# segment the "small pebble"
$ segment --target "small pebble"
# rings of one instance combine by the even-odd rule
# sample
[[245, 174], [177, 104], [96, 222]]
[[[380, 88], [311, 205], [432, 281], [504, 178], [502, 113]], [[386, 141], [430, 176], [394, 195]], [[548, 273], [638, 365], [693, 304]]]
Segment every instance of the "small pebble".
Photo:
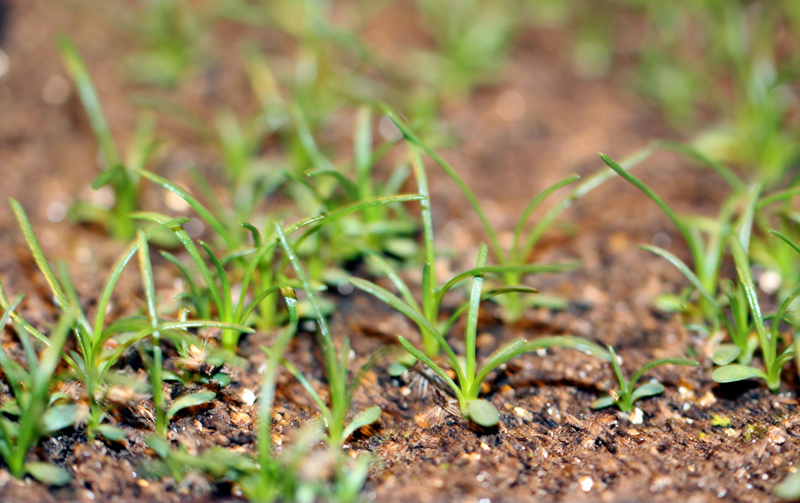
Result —
[[244, 403], [248, 406], [249, 406], [253, 405], [256, 399], [255, 393], [247, 388], [246, 388], [242, 391], [241, 396], [241, 398]]

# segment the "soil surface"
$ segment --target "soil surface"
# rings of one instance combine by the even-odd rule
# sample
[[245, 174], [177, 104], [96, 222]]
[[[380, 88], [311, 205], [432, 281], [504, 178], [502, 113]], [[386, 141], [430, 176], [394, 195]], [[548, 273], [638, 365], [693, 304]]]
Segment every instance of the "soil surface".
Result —
[[[355, 398], [353, 411], [377, 404], [384, 411], [379, 425], [352, 438], [347, 448], [375, 454], [364, 496], [382, 502], [511, 501], [743, 501], [773, 501], [770, 491], [800, 460], [800, 428], [795, 367], [787, 369], [781, 395], [772, 395], [760, 383], [721, 386], [711, 381], [708, 341], [686, 332], [680, 319], [651, 308], [655, 295], [686, 286], [670, 265], [636, 247], [654, 241], [683, 257], [686, 250], [668, 219], [638, 191], [617, 178], [587, 196], [565, 214], [563, 229], [548, 234], [532, 259], [539, 261], [581, 260], [584, 267], [574, 272], [529, 278], [530, 285], [569, 299], [567, 310], [531, 309], [516, 325], [502, 324], [492, 303], [484, 303], [478, 348], [483, 358], [504, 341], [555, 334], [578, 335], [615, 346], [628, 371], [654, 357], [681, 356], [691, 347], [703, 363], [697, 368], [661, 367], [650, 372], [668, 388], [662, 396], [641, 401], [642, 423], [616, 410], [593, 411], [590, 402], [616, 385], [610, 367], [591, 357], [568, 349], [521, 356], [490, 376], [487, 397], [502, 413], [497, 431], [476, 431], [434, 403], [432, 387], [415, 372], [394, 380], [383, 360], [369, 372]], [[92, 198], [89, 186], [97, 171], [97, 148], [77, 95], [53, 96], [66, 77], [53, 40], [58, 31], [66, 31], [81, 49], [98, 88], [110, 125], [121, 145], [126, 146], [135, 128], [136, 110], [127, 97], [139, 89], [126, 82], [123, 61], [134, 35], [109, 25], [106, 17], [115, 13], [114, 1], [96, 10], [98, 2], [53, 3], [45, 0], [11, 1], [1, 43], [10, 60], [9, 72], [0, 78], [0, 174], [0, 201], [12, 196], [24, 204], [49, 259], [68, 261], [82, 296], [93, 299], [122, 246], [97, 228], [58, 221], [58, 211], [78, 198]], [[612, 79], [589, 81], [575, 76], [563, 47], [570, 34], [540, 28], [520, 33], [499, 84], [479, 88], [468, 103], [447, 103], [443, 122], [459, 146], [443, 152], [484, 203], [503, 240], [531, 196], [569, 173], [588, 175], [603, 167], [597, 150], [621, 159], [654, 138], [673, 136], [659, 115]], [[115, 410], [111, 421], [129, 434], [125, 443], [87, 442], [81, 427], [44, 441], [32, 456], [69, 468], [75, 481], [54, 491], [28, 479], [19, 481], [0, 468], [0, 498], [4, 501], [237, 501], [236, 488], [215, 486], [196, 476], [180, 482], [144, 477], [152, 454], [142, 440], [153, 428], [151, 403], [144, 399]], [[257, 333], [246, 338], [239, 347], [248, 365], [229, 369], [234, 379], [212, 403], [180, 414], [170, 426], [169, 439], [195, 453], [217, 444], [238, 451], [255, 449], [256, 406], [246, 406], [241, 392], [258, 389], [264, 354], [258, 349], [275, 335]], [[419, 337], [407, 319], [364, 294], [328, 295], [338, 305], [330, 325], [336, 337], [349, 337], [356, 355], [353, 369], [400, 334], [414, 341]], [[658, 154], [636, 169], [639, 175], [680, 211], [711, 213], [726, 193], [721, 181], [671, 155]], [[27, 293], [20, 312], [35, 325], [44, 326], [55, 319], [46, 286], [27, 251], [7, 205], [0, 213], [0, 275], [10, 295]], [[433, 165], [429, 169], [437, 239], [459, 254], [440, 266], [456, 271], [469, 267], [483, 238], [478, 222], [450, 180]], [[202, 115], [224, 105], [243, 112], [256, 110], [242, 68], [221, 57], [220, 64], [169, 95]], [[159, 130], [168, 143], [154, 170], [181, 177], [180, 167], [193, 162], [202, 169], [219, 170], [219, 157], [174, 121], [164, 119]], [[290, 443], [295, 430], [315, 418], [315, 407], [295, 379], [280, 375], [272, 436], [279, 445]], [[364, 28], [365, 39], [379, 33], [388, 48], [415, 30], [409, 2], [395, 2]], [[312, 333], [299, 333], [286, 356], [313, 380], [323, 381]], [[352, 111], [335, 115], [323, 129], [324, 143], [347, 152], [354, 125]], [[497, 114], [498, 99], [510, 91], [524, 97], [525, 112], [518, 120], [506, 121]], [[123, 283], [114, 304], [120, 313], [134, 309], [141, 291], [134, 277]], [[235, 53], [238, 24], [218, 25], [219, 54]], [[170, 289], [175, 271], [154, 256], [158, 288]], [[272, 33], [254, 30], [252, 36], [279, 52], [288, 43]], [[144, 200], [148, 209], [165, 209], [160, 190], [148, 186]], [[1, 345], [13, 349], [16, 336], [5, 330]], [[614, 74], [626, 75], [629, 62], [618, 61]]]

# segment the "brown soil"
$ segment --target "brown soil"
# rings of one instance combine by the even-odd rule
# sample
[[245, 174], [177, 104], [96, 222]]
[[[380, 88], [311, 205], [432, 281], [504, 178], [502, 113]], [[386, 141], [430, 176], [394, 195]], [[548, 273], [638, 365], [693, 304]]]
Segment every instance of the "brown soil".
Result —
[[[632, 425], [626, 413], [590, 410], [591, 401], [614, 385], [611, 369], [592, 358], [566, 349], [520, 357], [490, 377], [488, 398], [502, 411], [502, 424], [496, 432], [476, 432], [458, 418], [445, 415], [415, 382], [389, 378], [383, 361], [369, 373], [355, 399], [354, 410], [377, 404], [384, 410], [379, 429], [355, 437], [348, 448], [376, 454], [364, 496], [377, 501], [692, 501], [773, 501], [770, 492], [799, 458], [800, 424], [793, 376], [777, 397], [756, 383], [722, 387], [710, 381], [707, 359], [699, 368], [663, 367], [651, 372], [667, 386], [665, 395], [640, 402], [645, 422]], [[67, 260], [88, 299], [98, 291], [109, 265], [123, 247], [94, 228], [47, 221], [48, 205], [86, 197], [96, 170], [96, 145], [75, 94], [61, 105], [47, 105], [41, 95], [49, 78], [64, 75], [55, 47], [54, 34], [66, 30], [81, 48], [101, 94], [112, 129], [124, 146], [135, 124], [135, 108], [125, 99], [129, 92], [120, 63], [131, 37], [111, 28], [92, 7], [96, 2], [55, 5], [44, 0], [13, 1], [3, 47], [12, 61], [9, 73], [0, 79], [1, 200], [15, 196], [29, 211], [48, 258]], [[508, 230], [531, 195], [571, 172], [587, 175], [602, 167], [597, 150], [619, 158], [670, 132], [656, 113], [609, 81], [582, 81], [573, 74], [562, 47], [568, 33], [539, 30], [522, 33], [499, 85], [479, 89], [468, 104], [449, 104], [445, 121], [460, 145], [445, 154], [489, 207], [489, 216], [499, 229]], [[573, 233], [552, 233], [537, 251], [536, 260], [582, 259], [585, 267], [572, 273], [536, 277], [529, 281], [543, 292], [556, 292], [571, 300], [566, 311], [532, 310], [514, 326], [500, 324], [488, 302], [482, 317], [479, 353], [484, 357], [505, 340], [549, 334], [572, 334], [615, 345], [627, 370], [654, 357], [673, 356], [692, 346], [701, 357], [708, 353], [705, 341], [686, 333], [679, 319], [656, 312], [650, 307], [655, 294], [684, 286], [679, 275], [664, 262], [636, 248], [661, 232], [671, 236], [675, 253], [686, 252], [668, 220], [635, 189], [615, 179], [577, 204], [565, 217], [576, 225]], [[88, 442], [80, 430], [44, 441], [34, 455], [70, 469], [75, 481], [65, 488], [50, 490], [30, 480], [19, 481], [0, 469], [0, 498], [4, 501], [223, 501], [237, 499], [229, 487], [214, 487], [202, 478], [146, 480], [141, 473], [151, 456], [142, 440], [152, 429], [147, 400], [114, 413], [114, 421], [129, 434], [126, 443]], [[257, 390], [263, 354], [258, 349], [271, 335], [255, 333], [241, 344], [250, 366], [231, 370], [235, 381], [211, 404], [179, 415], [170, 428], [170, 439], [198, 452], [213, 445], [252, 451], [257, 411], [240, 400], [242, 389]], [[337, 336], [349, 336], [360, 361], [400, 333], [412, 340], [418, 336], [406, 319], [365, 295], [339, 296], [331, 327]], [[44, 284], [25, 248], [10, 211], [0, 211], [0, 274], [10, 293], [28, 292], [22, 311], [35, 325], [51, 322], [53, 315]], [[721, 182], [666, 155], [658, 155], [638, 169], [641, 176], [681, 211], [709, 212], [724, 195]], [[458, 271], [473, 261], [481, 235], [475, 219], [449, 180], [431, 166], [431, 189], [439, 238], [460, 254], [448, 267]], [[217, 87], [206, 95], [189, 86], [174, 93], [201, 114], [224, 104], [245, 111], [256, 105], [236, 96], [247, 95], [244, 72], [230, 63], [218, 67]], [[274, 425], [276, 438], [290, 442], [293, 431], [314, 418], [314, 404], [292, 378], [280, 376]], [[202, 167], [216, 167], [213, 155], [177, 125], [165, 120], [161, 129], [170, 142], [161, 167], [192, 160]], [[382, 33], [389, 39], [415, 33], [402, 3], [377, 17], [365, 34]], [[287, 356], [314, 379], [322, 380], [311, 334], [300, 333]], [[524, 96], [528, 110], [519, 122], [505, 122], [495, 113], [496, 98], [509, 89]], [[353, 119], [337, 116], [325, 131], [325, 138], [348, 148]], [[241, 28], [224, 23], [218, 30], [226, 41]], [[160, 192], [147, 188], [146, 201], [160, 208]], [[159, 270], [159, 286], [171, 286], [170, 268]], [[216, 48], [223, 53], [237, 49], [233, 40]], [[730, 418], [730, 427], [714, 426], [715, 418]], [[131, 302], [140, 294], [132, 282], [127, 293]], [[3, 346], [15, 339], [6, 331]], [[125, 309], [124, 296], [116, 303]]]

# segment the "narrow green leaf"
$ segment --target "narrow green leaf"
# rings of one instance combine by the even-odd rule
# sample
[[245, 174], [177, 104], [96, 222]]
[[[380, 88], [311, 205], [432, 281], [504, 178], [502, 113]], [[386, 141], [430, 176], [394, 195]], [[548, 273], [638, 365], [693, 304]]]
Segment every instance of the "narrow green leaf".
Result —
[[155, 288], [152, 268], [149, 256], [149, 248], [147, 240], [143, 231], [140, 229], [137, 230], [138, 250], [140, 272], [142, 279], [149, 319], [155, 338], [159, 338], [158, 329], [158, 318], [156, 309]]
[[369, 250], [366, 253], [367, 260], [384, 273], [392, 282], [405, 302], [415, 310], [420, 311], [419, 305], [407, 285], [400, 277], [390, 263], [383, 257]]
[[114, 168], [121, 163], [120, 157], [104, 115], [98, 96], [88, 71], [76, 47], [66, 35], [60, 35], [58, 41], [59, 49], [64, 63], [75, 84], [82, 102], [90, 121], [95, 136], [110, 168]]
[[592, 402], [591, 407], [594, 409], [599, 409], [606, 408], [612, 406], [616, 404], [616, 402], [612, 396], [606, 395], [599, 398]]
[[800, 195], [800, 186], [790, 188], [776, 192], [764, 198], [756, 204], [756, 209], [758, 210], [770, 204], [799, 195]]
[[191, 206], [199, 216], [205, 220], [224, 240], [231, 250], [236, 248], [236, 243], [231, 237], [228, 231], [225, 227], [212, 213], [187, 191], [183, 189], [174, 183], [154, 173], [139, 168], [136, 173], [167, 190], [179, 196]]
[[692, 238], [685, 224], [665, 201], [659, 196], [648, 186], [639, 179], [624, 169], [620, 165], [604, 154], [600, 153], [601, 159], [612, 169], [635, 186], [657, 204], [662, 210], [673, 222], [688, 243], [692, 242]]
[[767, 368], [771, 366], [775, 357], [775, 353], [770, 353], [771, 344], [765, 328], [761, 311], [747, 253], [739, 240], [732, 236], [729, 240], [729, 242], [740, 281], [744, 289], [759, 339], [762, 350], [762, 354]]
[[631, 404], [642, 398], [653, 396], [663, 393], [665, 390], [664, 386], [660, 383], [656, 382], [648, 382], [637, 388], [631, 393]]
[[776, 236], [782, 240], [795, 250], [796, 252], [800, 254], [800, 247], [796, 244], [789, 238], [783, 234], [771, 228], [768, 232], [771, 234]]
[[681, 358], [664, 358], [651, 361], [644, 365], [634, 374], [630, 381], [630, 386], [633, 386], [644, 373], [653, 368], [664, 365], [698, 366], [699, 362], [693, 360]]
[[25, 469], [30, 475], [41, 483], [53, 486], [62, 486], [68, 484], [72, 479], [70, 474], [65, 470], [52, 464], [41, 462], [31, 462], [25, 464]]
[[65, 428], [72, 426], [76, 422], [79, 407], [75, 404], [64, 404], [62, 405], [54, 405], [47, 410], [42, 418], [43, 427], [46, 433], [53, 433]]
[[44, 276], [59, 304], [60, 308], [66, 312], [72, 312], [72, 308], [66, 295], [57, 280], [37, 240], [32, 227], [26, 213], [21, 205], [17, 200], [10, 198], [10, 203], [24, 238], [32, 254], [37, 265]]
[[484, 274], [500, 274], [516, 272], [528, 274], [546, 272], [554, 272], [552, 273], [571, 271], [581, 266], [579, 260], [561, 264], [529, 264], [506, 266], [484, 266], [473, 268], [458, 274], [441, 287], [437, 294], [438, 304], [448, 291], [459, 282], [471, 277]]
[[[100, 335], [103, 333], [103, 327], [105, 320], [106, 312], [114, 290], [123, 270], [136, 252], [138, 248], [138, 239], [134, 239], [117, 259], [112, 266], [111, 272], [105, 282], [100, 298], [98, 299], [96, 315], [94, 327], [95, 341], [96, 346], [101, 339]], [[145, 233], [145, 238], [149, 240], [153, 236], [157, 233], [188, 221], [188, 219], [169, 219], [165, 217], [165, 220]]]
[[436, 364], [433, 360], [416, 348], [402, 336], [398, 335], [398, 341], [411, 355], [415, 357], [437, 374], [448, 384], [457, 396], [463, 399], [463, 394], [462, 390], [448, 375], [443, 369]]
[[542, 191], [530, 201], [527, 207], [523, 210], [515, 228], [513, 242], [511, 248], [510, 258], [519, 262], [525, 261], [528, 258], [520, 256], [519, 243], [528, 220], [533, 211], [546, 199], [555, 191], [580, 179], [580, 175], [574, 174], [559, 181]]
[[171, 451], [170, 445], [166, 439], [160, 436], [156, 435], [150, 435], [145, 438], [145, 444], [156, 453], [159, 457], [163, 459], [168, 457]]
[[[483, 282], [483, 275], [474, 275], [469, 301], [469, 306], [465, 331], [465, 343], [466, 369], [465, 374], [468, 380], [464, 384], [468, 389], [475, 375], [476, 367], [476, 347], [477, 327]], [[485, 244], [481, 244], [479, 250], [476, 265], [476, 270], [485, 266], [488, 255], [488, 248]]]
[[719, 313], [720, 307], [717, 301], [714, 297], [705, 287], [702, 282], [686, 264], [675, 255], [664, 249], [656, 246], [646, 245], [641, 245], [640, 248], [651, 252], [662, 257], [668, 261], [673, 265], [689, 280], [692, 285], [711, 305]]
[[443, 158], [421, 141], [389, 107], [384, 105], [383, 107], [386, 114], [398, 128], [409, 143], [416, 145], [429, 155], [440, 168], [453, 180], [478, 216], [491, 245], [493, 252], [501, 262], [505, 262], [505, 256], [496, 233], [488, 218], [481, 207], [475, 195], [466, 183], [461, 177]]
[[745, 251], [749, 252], [750, 241], [750, 237], [752, 229], [756, 203], [763, 187], [763, 183], [757, 183], [752, 189], [746, 201], [745, 208], [743, 212], [738, 226], [739, 230], [739, 240]]
[[584, 338], [572, 336], [547, 336], [528, 341], [519, 338], [509, 343], [492, 353], [478, 373], [472, 383], [472, 387], [467, 392], [467, 397], [476, 396], [482, 382], [493, 369], [519, 355], [545, 348], [556, 347], [570, 348], [589, 353], [604, 360], [609, 360], [610, 356], [608, 351], [597, 344]]
[[101, 435], [108, 440], [116, 442], [123, 440], [127, 436], [124, 430], [107, 424], [101, 424], [96, 427], [96, 431]]
[[91, 185], [92, 190], [97, 190], [101, 188], [115, 180], [119, 176], [124, 176], [124, 167], [121, 165], [116, 165], [100, 173], [94, 180]]
[[359, 413], [349, 424], [344, 430], [342, 434], [342, 439], [346, 439], [355, 431], [363, 427], [374, 423], [381, 417], [382, 411], [380, 407], [376, 406], [372, 406]]
[[343, 189], [350, 200], [358, 200], [359, 196], [359, 187], [352, 181], [343, 174], [334, 168], [325, 169], [325, 168], [308, 170], [304, 173], [309, 177], [329, 176], [335, 179]]
[[[522, 260], [529, 257], [539, 240], [553, 224], [561, 213], [568, 209], [578, 200], [614, 176], [615, 171], [611, 169], [605, 169], [597, 172], [578, 185], [572, 192], [549, 210], [545, 214], [537, 223], [530, 232], [518, 256]], [[627, 157], [621, 162], [620, 167], [625, 170], [631, 169], [648, 158], [653, 152], [653, 148], [647, 147]]]
[[449, 358], [451, 364], [458, 375], [459, 382], [465, 382], [465, 376], [456, 356], [452, 349], [446, 342], [441, 333], [422, 314], [406, 304], [400, 299], [386, 290], [371, 282], [359, 278], [351, 277], [348, 281], [355, 287], [373, 295], [411, 319], [423, 330], [428, 330], [445, 350]]
[[187, 395], [183, 395], [174, 401], [167, 411], [166, 416], [166, 421], [169, 422], [174, 416], [178, 412], [186, 408], [197, 406], [211, 401], [216, 397], [216, 393], [211, 391], [203, 391]]

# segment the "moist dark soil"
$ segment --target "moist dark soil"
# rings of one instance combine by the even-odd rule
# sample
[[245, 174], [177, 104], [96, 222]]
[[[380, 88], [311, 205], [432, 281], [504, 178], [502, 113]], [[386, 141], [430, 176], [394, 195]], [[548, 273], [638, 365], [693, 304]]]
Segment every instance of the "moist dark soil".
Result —
[[[532, 259], [539, 261], [582, 260], [580, 271], [530, 278], [531, 285], [570, 300], [566, 310], [530, 309], [518, 324], [502, 324], [493, 304], [486, 303], [481, 314], [479, 352], [484, 357], [506, 340], [556, 334], [578, 335], [616, 347], [628, 371], [652, 358], [682, 355], [690, 347], [702, 363], [697, 368], [661, 367], [651, 372], [668, 388], [663, 395], [639, 402], [642, 422], [615, 410], [593, 411], [590, 402], [616, 385], [610, 367], [575, 350], [556, 350], [522, 356], [490, 375], [486, 396], [502, 413], [497, 430], [478, 431], [433, 403], [433, 386], [413, 371], [399, 380], [389, 376], [383, 359], [367, 374], [355, 398], [353, 411], [376, 404], [384, 410], [379, 425], [357, 433], [345, 448], [376, 455], [363, 496], [381, 502], [420, 501], [618, 501], [774, 501], [771, 491], [800, 458], [800, 415], [797, 411], [795, 368], [788, 369], [780, 395], [771, 395], [760, 382], [723, 386], [711, 382], [708, 341], [684, 331], [682, 319], [651, 308], [656, 294], [685, 286], [679, 274], [663, 261], [636, 248], [659, 235], [660, 244], [685, 257], [686, 251], [670, 223], [649, 200], [621, 180], [612, 180], [567, 211], [564, 227], [548, 235]], [[92, 196], [88, 188], [97, 171], [96, 144], [74, 91], [62, 102], [43, 95], [48, 84], [65, 76], [55, 48], [55, 33], [66, 31], [81, 49], [101, 95], [111, 127], [122, 145], [128, 145], [137, 115], [127, 96], [137, 89], [126, 82], [123, 62], [134, 36], [109, 25], [112, 1], [99, 9], [94, 1], [55, 5], [45, 0], [16, 0], [6, 12], [2, 48], [11, 60], [8, 73], [0, 78], [0, 174], [0, 201], [13, 196], [25, 205], [48, 258], [68, 261], [82, 297], [95, 298], [110, 265], [123, 247], [95, 227], [47, 220], [53, 206]], [[602, 167], [597, 150], [618, 158], [636, 151], [653, 138], [674, 136], [654, 109], [625, 90], [617, 79], [587, 81], [575, 76], [564, 48], [570, 33], [543, 29], [522, 32], [498, 84], [479, 88], [468, 102], [446, 103], [444, 122], [459, 147], [443, 152], [487, 206], [487, 212], [505, 240], [518, 215], [531, 196], [569, 173], [589, 175]], [[129, 435], [124, 442], [87, 441], [81, 427], [43, 441], [31, 456], [69, 469], [75, 480], [65, 488], [50, 489], [29, 479], [19, 481], [0, 468], [0, 498], [4, 501], [229, 501], [240, 499], [234, 486], [214, 486], [201, 477], [151, 479], [145, 476], [153, 454], [142, 441], [153, 428], [152, 403], [144, 398], [115, 409], [110, 420]], [[170, 426], [169, 440], [197, 454], [214, 445], [237, 451], [254, 451], [256, 408], [242, 400], [243, 390], [258, 390], [264, 355], [259, 348], [275, 335], [259, 333], [246, 337], [239, 348], [247, 364], [229, 369], [234, 381], [211, 403], [182, 412]], [[330, 295], [337, 305], [331, 324], [336, 338], [349, 337], [355, 352], [353, 370], [379, 348], [395, 344], [397, 333], [414, 341], [419, 337], [406, 318], [363, 294]], [[711, 213], [726, 193], [720, 180], [664, 153], [637, 168], [637, 173], [680, 211]], [[10, 294], [27, 293], [21, 312], [36, 326], [46, 326], [55, 319], [49, 296], [7, 207], [0, 212], [0, 275]], [[458, 255], [440, 264], [444, 269], [461, 270], [473, 263], [482, 235], [477, 221], [450, 180], [431, 165], [431, 192], [439, 240]], [[214, 86], [199, 77], [169, 95], [202, 115], [223, 105], [245, 112], [254, 110], [244, 74], [231, 57], [212, 69]], [[293, 377], [280, 375], [272, 423], [274, 440], [279, 449], [290, 444], [295, 431], [315, 418], [315, 406]], [[190, 161], [205, 169], [219, 169], [219, 156], [167, 118], [159, 126], [168, 146], [156, 169], [171, 176]], [[403, 58], [400, 41], [419, 32], [409, 3], [398, 2], [376, 17], [362, 34], [391, 57]], [[287, 356], [315, 382], [324, 380], [312, 334], [303, 332], [294, 339]], [[322, 131], [326, 144], [348, 149], [353, 127], [352, 114], [336, 114]], [[526, 113], [511, 123], [496, 114], [497, 98], [509, 90], [525, 98]], [[133, 276], [122, 284], [114, 303], [119, 314], [136, 309], [141, 290]], [[237, 24], [218, 25], [219, 54], [236, 54]], [[270, 32], [253, 30], [252, 36], [279, 52], [288, 42]], [[157, 286], [171, 289], [174, 271], [156, 260]], [[163, 210], [162, 193], [147, 186], [143, 204]], [[16, 336], [7, 330], [2, 335], [2, 348], [16, 352]], [[632, 69], [617, 60], [613, 75], [629, 78]], [[325, 466], [308, 466], [310, 477]]]

